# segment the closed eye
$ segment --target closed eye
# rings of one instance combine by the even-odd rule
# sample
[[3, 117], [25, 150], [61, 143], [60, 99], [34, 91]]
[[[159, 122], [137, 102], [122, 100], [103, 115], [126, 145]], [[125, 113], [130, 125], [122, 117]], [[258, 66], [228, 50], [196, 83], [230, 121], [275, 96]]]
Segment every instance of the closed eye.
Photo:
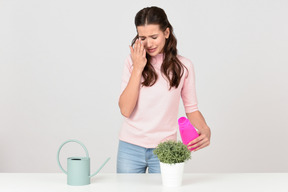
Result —
[[[159, 37], [157, 36], [149, 36], [153, 39], [157, 39]], [[142, 38], [140, 35], [140, 39], [143, 41], [147, 38], [142, 36]]]

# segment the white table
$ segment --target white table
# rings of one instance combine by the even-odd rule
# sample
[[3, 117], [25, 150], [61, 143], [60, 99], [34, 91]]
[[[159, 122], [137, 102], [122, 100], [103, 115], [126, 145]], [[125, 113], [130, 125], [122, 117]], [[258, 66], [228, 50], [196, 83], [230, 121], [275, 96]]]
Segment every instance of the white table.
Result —
[[181, 187], [173, 188], [166, 188], [162, 186], [160, 174], [108, 174], [100, 173], [92, 178], [90, 185], [80, 186], [70, 186], [66, 184], [66, 175], [62, 173], [0, 173], [0, 191], [3, 192], [17, 191], [22, 192], [29, 191], [42, 192], [44, 191], [59, 192], [112, 192], [116, 191], [123, 192], [171, 192], [219, 192], [277, 192], [288, 192], [288, 173], [250, 173], [204, 174], [184, 174], [183, 179], [183, 183]]

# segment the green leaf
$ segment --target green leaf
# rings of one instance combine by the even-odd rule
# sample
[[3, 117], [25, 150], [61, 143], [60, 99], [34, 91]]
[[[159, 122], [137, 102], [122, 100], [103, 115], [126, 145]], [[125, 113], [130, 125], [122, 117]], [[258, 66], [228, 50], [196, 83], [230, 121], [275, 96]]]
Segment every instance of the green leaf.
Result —
[[190, 150], [188, 150], [186, 145], [185, 145], [180, 141], [177, 142], [172, 140], [168, 140], [159, 144], [156, 149], [153, 150], [153, 153], [158, 156], [158, 158], [160, 161], [161, 162], [170, 164], [181, 163], [191, 159], [191, 154]]

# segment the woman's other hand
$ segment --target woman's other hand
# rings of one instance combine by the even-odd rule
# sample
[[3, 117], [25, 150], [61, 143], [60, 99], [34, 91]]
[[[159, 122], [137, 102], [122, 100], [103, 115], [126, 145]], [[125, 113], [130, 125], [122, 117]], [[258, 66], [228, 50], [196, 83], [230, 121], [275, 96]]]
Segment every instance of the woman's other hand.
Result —
[[197, 150], [201, 149], [210, 145], [210, 142], [211, 132], [209, 127], [208, 127], [198, 130], [199, 137], [198, 137], [190, 142], [189, 144], [188, 142], [188, 149], [195, 148], [193, 151], [197, 151]]

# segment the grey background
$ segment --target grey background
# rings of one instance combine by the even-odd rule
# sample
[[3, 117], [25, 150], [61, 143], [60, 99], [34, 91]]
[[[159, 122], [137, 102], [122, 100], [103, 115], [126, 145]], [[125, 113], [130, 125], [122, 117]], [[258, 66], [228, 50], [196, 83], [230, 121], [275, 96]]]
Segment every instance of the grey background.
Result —
[[[288, 56], [288, 28], [287, 24], [288, 12], [288, 2], [283, 0], [245, 0], [163, 1], [134, 1], [48, 0], [43, 1], [33, 0], [0, 0], [0, 172], [60, 172], [56, 160], [56, 154], [60, 145], [68, 139], [77, 139], [83, 142], [89, 150], [91, 161], [91, 170], [94, 171], [108, 157], [112, 158], [101, 172], [116, 172], [116, 161], [118, 141], [118, 133], [123, 119], [118, 108], [118, 100], [121, 76], [125, 58], [130, 52], [128, 46], [135, 35], [134, 16], [142, 8], [153, 5], [164, 8], [177, 36], [179, 54], [189, 58], [194, 63], [196, 75], [196, 85], [199, 107], [212, 131], [211, 146], [192, 154], [192, 159], [186, 165], [185, 172], [288, 172], [287, 138], [288, 86]], [[78, 145], [71, 143], [62, 148], [61, 161], [65, 167], [66, 157], [85, 154]], [[181, 102], [179, 117], [185, 115]]]

